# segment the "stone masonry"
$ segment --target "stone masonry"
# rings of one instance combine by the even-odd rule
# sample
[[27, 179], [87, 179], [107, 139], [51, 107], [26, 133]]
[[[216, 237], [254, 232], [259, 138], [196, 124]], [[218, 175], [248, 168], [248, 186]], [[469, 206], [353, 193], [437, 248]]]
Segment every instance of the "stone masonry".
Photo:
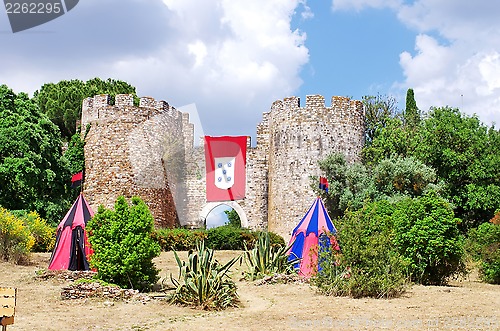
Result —
[[94, 210], [101, 204], [108, 208], [112, 207], [117, 197], [122, 195], [126, 197], [139, 196], [148, 204], [154, 216], [157, 227], [185, 226], [191, 228], [203, 227], [208, 213], [219, 204], [227, 204], [238, 212], [244, 226], [254, 229], [268, 229], [281, 235], [288, 241], [292, 231], [315, 198], [311, 185], [310, 176], [321, 174], [317, 162], [333, 152], [342, 152], [349, 162], [358, 161], [364, 141], [364, 112], [362, 103], [343, 97], [332, 97], [330, 106], [326, 108], [324, 97], [317, 95], [307, 96], [305, 107], [301, 107], [299, 98], [292, 97], [274, 102], [269, 112], [264, 113], [262, 121], [257, 127], [256, 146], [252, 147], [248, 143], [246, 199], [238, 201], [207, 204], [205, 197], [205, 163], [203, 146], [193, 148], [194, 130], [187, 114], [181, 113], [164, 101], [159, 101], [146, 97], [140, 99], [139, 106], [135, 106], [132, 95], [117, 95], [113, 104], [106, 94], [84, 100], [82, 112], [82, 126], [91, 125], [85, 148], [86, 165], [84, 189], [85, 196]]

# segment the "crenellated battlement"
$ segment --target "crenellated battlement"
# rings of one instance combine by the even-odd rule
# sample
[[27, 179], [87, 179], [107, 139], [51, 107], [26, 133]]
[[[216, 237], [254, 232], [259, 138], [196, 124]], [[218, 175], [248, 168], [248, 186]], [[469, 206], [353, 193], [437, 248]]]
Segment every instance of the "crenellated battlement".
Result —
[[118, 121], [141, 122], [160, 114], [165, 114], [170, 117], [175, 121], [182, 122], [183, 114], [163, 100], [157, 100], [151, 97], [141, 97], [139, 100], [139, 106], [134, 106], [134, 96], [131, 94], [116, 94], [113, 105], [112, 100], [108, 94], [103, 94], [87, 98], [83, 100], [82, 109], [82, 125], [84, 126], [89, 123], [95, 122]]
[[266, 114], [258, 128], [259, 143], [266, 150], [264, 154], [267, 158], [267, 177], [269, 190], [267, 199], [268, 211], [267, 217], [269, 229], [282, 235], [287, 238], [315, 194], [310, 187], [310, 176], [317, 176], [321, 174], [317, 163], [335, 151], [344, 154], [348, 162], [358, 161], [364, 142], [364, 108], [362, 102], [339, 96], [332, 96], [330, 106], [325, 106], [325, 98], [320, 95], [307, 95], [305, 105], [301, 105], [300, 98], [293, 96], [276, 101], [272, 104], [270, 112]]

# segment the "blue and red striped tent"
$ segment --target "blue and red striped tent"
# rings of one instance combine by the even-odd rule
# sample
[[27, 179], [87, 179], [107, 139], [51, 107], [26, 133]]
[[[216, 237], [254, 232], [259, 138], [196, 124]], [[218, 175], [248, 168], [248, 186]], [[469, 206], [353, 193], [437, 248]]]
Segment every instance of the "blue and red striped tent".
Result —
[[326, 209], [320, 197], [318, 197], [314, 202], [305, 215], [293, 231], [289, 245], [293, 244], [290, 249], [289, 260], [300, 258], [301, 260], [297, 265], [299, 268], [299, 274], [306, 277], [310, 277], [318, 272], [318, 255], [323, 247], [328, 247], [331, 243], [328, 234], [336, 234], [336, 229], [328, 214]]

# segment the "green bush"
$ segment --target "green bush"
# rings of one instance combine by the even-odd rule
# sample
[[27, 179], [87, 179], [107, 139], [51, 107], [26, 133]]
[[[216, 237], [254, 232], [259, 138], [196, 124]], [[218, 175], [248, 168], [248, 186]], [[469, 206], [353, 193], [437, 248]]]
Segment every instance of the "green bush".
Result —
[[244, 272], [245, 278], [252, 281], [268, 275], [272, 275], [277, 273], [282, 274], [290, 274], [295, 271], [294, 266], [299, 260], [297, 259], [289, 260], [288, 252], [292, 246], [277, 245], [273, 245], [270, 239], [271, 235], [267, 232], [260, 232], [253, 249], [248, 249], [245, 244], [245, 248], [244, 259], [247, 266], [248, 270]]
[[12, 213], [21, 219], [28, 228], [30, 232], [33, 236], [35, 240], [34, 246], [31, 249], [31, 251], [36, 252], [49, 252], [53, 250], [55, 244], [56, 228], [49, 225], [46, 220], [41, 218], [37, 212], [27, 212], [23, 210], [14, 212]]
[[196, 244], [196, 251], [190, 251], [188, 255], [188, 261], [181, 261], [176, 251], [173, 252], [179, 268], [179, 275], [178, 279], [174, 279], [171, 274], [171, 280], [176, 289], [169, 299], [171, 303], [194, 306], [207, 310], [217, 310], [238, 305], [238, 298], [236, 285], [228, 275], [231, 267], [237, 262], [238, 258], [234, 258], [229, 261], [225, 265], [221, 265], [218, 261], [214, 259], [214, 250], [205, 247], [204, 242]]
[[154, 266], [152, 259], [159, 255], [161, 250], [158, 242], [153, 239], [152, 234], [154, 230], [154, 220], [147, 206], [140, 198], [134, 197], [130, 206], [123, 197], [118, 197], [113, 210], [108, 210], [100, 206], [96, 215], [91, 219], [87, 225], [90, 235], [89, 239], [94, 251], [90, 261], [91, 266], [97, 268], [97, 278], [107, 282], [116, 284], [124, 288], [133, 288], [141, 290], [149, 290], [158, 279], [158, 271]]
[[161, 247], [162, 251], [169, 251], [174, 250], [178, 251], [195, 249], [196, 245], [196, 242], [204, 240], [207, 236], [206, 232], [202, 230], [191, 230], [179, 228], [173, 229], [158, 229], [153, 233], [153, 237], [157, 240]]
[[483, 281], [494, 284], [500, 284], [500, 225], [489, 223], [483, 223], [477, 228], [472, 229], [469, 231], [469, 235], [466, 241], [466, 249], [473, 259], [479, 262], [479, 276]]
[[32, 248], [35, 243], [35, 239], [28, 228], [21, 219], [16, 217], [6, 209], [0, 207], [0, 258], [5, 261], [11, 261], [17, 264], [26, 263], [29, 259], [29, 254]]
[[311, 280], [312, 284], [316, 285], [320, 292], [328, 295], [349, 296], [357, 298], [362, 297], [397, 297], [405, 291], [407, 283], [407, 278], [404, 273], [405, 267], [404, 261], [400, 256], [393, 241], [394, 234], [391, 216], [394, 210], [392, 205], [387, 200], [371, 203], [365, 203], [362, 209], [355, 212], [347, 212], [343, 218], [337, 221], [337, 240], [341, 246], [341, 251], [334, 249], [326, 249], [320, 253], [319, 262], [320, 271]]
[[[226, 225], [207, 230], [203, 229], [192, 230], [176, 228], [177, 229], [158, 229], [153, 233], [153, 237], [159, 244], [164, 251], [175, 250], [180, 251], [194, 249], [197, 242], [205, 241], [206, 247], [216, 250], [245, 250], [245, 244], [247, 248], [253, 248], [261, 231], [252, 231], [248, 229], [237, 228], [230, 225]], [[284, 238], [274, 233], [265, 231], [269, 234], [271, 245], [276, 246], [285, 246]]]
[[395, 241], [400, 253], [408, 263], [408, 270], [412, 280], [422, 284], [440, 285], [446, 284], [450, 277], [456, 276], [465, 273], [464, 239], [458, 228], [459, 219], [455, 218], [451, 205], [444, 199], [432, 191], [420, 197], [412, 199], [408, 198], [401, 200], [398, 204], [393, 216], [395, 228]]
[[212, 249], [219, 250], [241, 250], [244, 246], [244, 237], [241, 233], [249, 233], [249, 231], [231, 226], [225, 225], [226, 226], [221, 226], [207, 230], [207, 238], [205, 243], [207, 247]]

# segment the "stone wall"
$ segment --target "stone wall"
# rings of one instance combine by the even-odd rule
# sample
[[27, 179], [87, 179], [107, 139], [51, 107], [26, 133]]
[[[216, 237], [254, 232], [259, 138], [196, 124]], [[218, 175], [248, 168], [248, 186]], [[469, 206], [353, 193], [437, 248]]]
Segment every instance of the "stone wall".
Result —
[[[150, 206], [158, 227], [179, 225], [191, 228], [204, 227], [204, 217], [215, 204], [207, 204], [205, 194], [205, 167], [204, 146], [193, 147], [194, 127], [189, 121], [189, 115], [181, 113], [163, 101], [157, 101], [152, 98], [141, 98], [139, 106], [134, 107], [132, 95], [117, 95], [113, 106], [106, 94], [84, 100], [82, 114], [82, 125], [91, 124], [85, 149], [86, 161], [85, 194], [94, 211], [99, 203], [111, 208], [118, 195], [132, 196], [139, 195]], [[364, 141], [364, 110], [361, 102], [342, 97], [332, 97], [331, 106], [326, 107], [323, 96], [312, 95], [306, 97], [306, 107], [301, 107], [299, 98], [292, 97], [274, 102], [269, 112], [264, 113], [262, 121], [257, 127], [256, 146], [247, 148], [247, 181], [245, 199], [231, 203], [247, 221], [247, 226], [254, 229], [268, 229], [281, 235], [288, 240], [292, 231], [315, 198], [311, 185], [310, 176], [320, 175], [318, 162], [332, 152], [343, 152], [349, 162], [358, 161]]]
[[317, 163], [333, 152], [342, 152], [350, 163], [359, 160], [362, 147], [364, 143], [364, 112], [362, 103], [342, 97], [332, 97], [331, 106], [325, 108], [325, 99], [319, 95], [311, 95], [306, 97], [306, 107], [300, 107], [300, 98], [292, 97], [273, 103], [269, 117], [269, 148], [268, 183], [269, 187], [268, 206], [268, 230], [281, 234], [284, 238], [290, 238], [292, 230], [298, 223], [314, 200], [315, 195], [311, 185], [310, 176], [317, 176], [321, 174]]
[[133, 95], [116, 95], [115, 104], [111, 105], [109, 95], [100, 95], [84, 100], [82, 111], [82, 126], [90, 124], [91, 128], [87, 136], [85, 148], [86, 166], [85, 173], [84, 194], [94, 211], [101, 204], [108, 208], [112, 207], [118, 196], [122, 195], [126, 197], [139, 196], [147, 203], [155, 218], [155, 225], [161, 227], [172, 227], [178, 224], [178, 220], [185, 212], [185, 197], [183, 185], [185, 176], [184, 168], [177, 165], [185, 162], [185, 131], [190, 132], [191, 128], [184, 115], [163, 101], [158, 101], [148, 97], [141, 98], [138, 107], [133, 106]]

